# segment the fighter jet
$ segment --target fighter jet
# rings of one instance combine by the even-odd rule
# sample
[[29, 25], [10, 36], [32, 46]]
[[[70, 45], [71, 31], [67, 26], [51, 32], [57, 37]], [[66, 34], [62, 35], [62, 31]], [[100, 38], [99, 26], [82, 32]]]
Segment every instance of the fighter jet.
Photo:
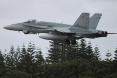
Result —
[[117, 34], [117, 33], [108, 33], [107, 31], [97, 30], [96, 29], [97, 26], [102, 15], [101, 13], [96, 13], [91, 17], [89, 19], [89, 15], [91, 14], [87, 13], [82, 13], [73, 25], [71, 25], [60, 23], [48, 22], [42, 21], [38, 21], [35, 19], [30, 20], [20, 23], [13, 24], [3, 27], [4, 28], [10, 30], [19, 31], [23, 31], [24, 34], [32, 34], [45, 33], [45, 34], [38, 37], [49, 40], [65, 40], [66, 44], [70, 45], [68, 44], [72, 43], [70, 44], [76, 44], [76, 39], [87, 38], [91, 38], [95, 39], [93, 38], [103, 37], [107, 37], [108, 34]]

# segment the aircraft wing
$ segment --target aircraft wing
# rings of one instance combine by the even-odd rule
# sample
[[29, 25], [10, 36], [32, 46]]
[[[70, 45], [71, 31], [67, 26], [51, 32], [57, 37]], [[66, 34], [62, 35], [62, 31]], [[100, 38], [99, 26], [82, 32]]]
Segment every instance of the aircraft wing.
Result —
[[73, 32], [72, 32], [70, 28], [72, 27], [67, 26], [69, 27], [66, 26], [64, 27], [52, 27], [57, 30], [56, 31], [63, 33], [75, 33]]
[[54, 32], [56, 29], [57, 32], [64, 33], [75, 33], [70, 30], [71, 27], [69, 26], [57, 27], [59, 26], [48, 27], [50, 26], [42, 26], [34, 25], [24, 24], [24, 26], [32, 27], [45, 29], [51, 29], [52, 30], [53, 28]]

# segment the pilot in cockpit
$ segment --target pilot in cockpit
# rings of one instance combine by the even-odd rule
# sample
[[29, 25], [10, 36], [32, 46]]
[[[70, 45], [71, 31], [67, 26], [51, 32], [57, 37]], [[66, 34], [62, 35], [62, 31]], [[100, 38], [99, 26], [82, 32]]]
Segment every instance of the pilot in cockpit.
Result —
[[32, 19], [32, 21], [30, 18], [29, 20], [24, 23], [27, 23], [36, 22], [36, 19]]

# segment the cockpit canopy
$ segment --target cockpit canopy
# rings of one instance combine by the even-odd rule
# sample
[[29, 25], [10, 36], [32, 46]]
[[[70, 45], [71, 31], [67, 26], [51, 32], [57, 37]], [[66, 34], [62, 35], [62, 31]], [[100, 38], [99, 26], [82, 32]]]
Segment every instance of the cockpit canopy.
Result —
[[29, 20], [24, 23], [27, 23], [36, 22], [38, 20], [34, 19], [29, 19]]

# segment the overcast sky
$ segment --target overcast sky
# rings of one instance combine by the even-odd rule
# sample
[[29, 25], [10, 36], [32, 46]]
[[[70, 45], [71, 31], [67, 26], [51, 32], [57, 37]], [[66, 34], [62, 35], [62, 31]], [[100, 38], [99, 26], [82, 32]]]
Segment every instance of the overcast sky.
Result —
[[[3, 52], [4, 52], [5, 47], [7, 49], [9, 49], [13, 43], [16, 49], [16, 46], [20, 45], [18, 46], [22, 47], [22, 44], [25, 43], [26, 47], [30, 41], [35, 43], [36, 45], [36, 46], [40, 47], [42, 51], [44, 56], [46, 56], [47, 51], [46, 47], [50, 48], [49, 47], [49, 40], [40, 39], [38, 36], [39, 35], [31, 35], [33, 34], [26, 35], [21, 32], [19, 33], [16, 31], [12, 31], [4, 29], [2, 28], [5, 26], [12, 24], [26, 21], [29, 19], [35, 19], [43, 21], [55, 22], [60, 23], [63, 21], [63, 23], [70, 24], [72, 25], [76, 20], [82, 12], [89, 12], [91, 17], [94, 13], [102, 13], [102, 16], [97, 28], [99, 30], [104, 30], [110, 32], [116, 32], [117, 34], [117, 0], [0, 0], [0, 47]], [[101, 56], [103, 59], [106, 58], [105, 55], [108, 51], [106, 50], [108, 50], [113, 54], [112, 57], [114, 56], [114, 50], [116, 49], [117, 43], [117, 35], [108, 35], [108, 37], [104, 38], [90, 39], [86, 39], [87, 41], [91, 41], [94, 49], [95, 45], [98, 45], [99, 48], [101, 53]]]

